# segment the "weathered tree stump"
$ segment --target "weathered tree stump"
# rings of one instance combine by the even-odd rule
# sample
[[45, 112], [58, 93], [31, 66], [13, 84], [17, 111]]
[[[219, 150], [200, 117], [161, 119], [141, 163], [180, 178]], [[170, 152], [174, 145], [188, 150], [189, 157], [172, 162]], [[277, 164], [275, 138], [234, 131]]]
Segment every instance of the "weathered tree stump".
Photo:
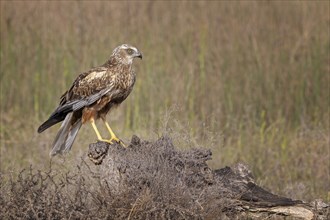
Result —
[[[164, 214], [164, 218], [168, 217], [178, 219], [188, 217], [199, 219], [220, 219], [258, 218], [288, 216], [305, 219], [329, 219], [329, 206], [321, 201], [316, 201], [309, 203], [280, 196], [271, 193], [257, 185], [248, 167], [242, 164], [215, 170], [210, 169], [206, 162], [211, 159], [212, 151], [204, 149], [193, 149], [185, 151], [180, 151], [175, 148], [170, 138], [163, 137], [154, 142], [142, 141], [134, 135], [129, 146], [125, 148], [118, 144], [111, 144], [100, 142], [90, 144], [88, 156], [95, 164], [99, 165], [102, 180], [109, 186], [113, 194], [118, 194], [124, 191], [136, 194], [144, 190], [150, 194], [156, 195], [159, 205], [154, 209], [173, 209], [168, 216]], [[152, 218], [153, 214], [145, 215]]]

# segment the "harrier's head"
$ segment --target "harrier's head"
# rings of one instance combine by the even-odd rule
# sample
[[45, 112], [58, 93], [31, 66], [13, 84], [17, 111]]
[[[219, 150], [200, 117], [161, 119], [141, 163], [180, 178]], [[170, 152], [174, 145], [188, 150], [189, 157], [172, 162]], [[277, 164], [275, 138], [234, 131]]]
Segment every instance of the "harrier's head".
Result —
[[138, 58], [142, 59], [142, 55], [140, 51], [137, 48], [127, 44], [122, 44], [124, 45], [119, 46], [113, 50], [112, 56], [116, 57], [117, 60], [125, 64], [132, 64], [134, 58], [138, 57]]

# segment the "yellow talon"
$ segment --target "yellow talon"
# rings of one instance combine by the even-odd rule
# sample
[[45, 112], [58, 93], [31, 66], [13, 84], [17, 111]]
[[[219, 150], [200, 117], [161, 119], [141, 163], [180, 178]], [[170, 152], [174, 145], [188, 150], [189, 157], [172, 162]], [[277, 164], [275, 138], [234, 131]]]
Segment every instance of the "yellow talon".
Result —
[[118, 138], [116, 136], [107, 122], [105, 120], [104, 122], [110, 134], [111, 138], [109, 140], [103, 139], [101, 135], [96, 126], [95, 121], [92, 117], [91, 122], [92, 126], [96, 134], [99, 141], [107, 142], [108, 143], [113, 144], [113, 142], [116, 142], [120, 144], [125, 147], [126, 147], [124, 143]]
[[107, 143], [112, 144], [114, 143], [110, 141], [112, 140], [102, 139], [98, 139], [98, 141], [106, 142]]
[[121, 144], [122, 146], [126, 147], [124, 143], [118, 138], [116, 136], [112, 130], [109, 124], [105, 121], [104, 122], [109, 132], [111, 137], [110, 140], [110, 141], [114, 141]]

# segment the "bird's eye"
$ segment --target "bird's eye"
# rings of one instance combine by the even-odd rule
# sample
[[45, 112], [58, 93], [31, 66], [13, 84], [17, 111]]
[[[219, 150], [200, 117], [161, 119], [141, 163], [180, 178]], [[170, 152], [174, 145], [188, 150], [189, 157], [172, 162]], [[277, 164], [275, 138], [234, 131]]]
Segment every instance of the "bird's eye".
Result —
[[133, 54], [133, 50], [129, 48], [130, 49], [127, 49], [128, 54], [131, 54], [129, 55]]

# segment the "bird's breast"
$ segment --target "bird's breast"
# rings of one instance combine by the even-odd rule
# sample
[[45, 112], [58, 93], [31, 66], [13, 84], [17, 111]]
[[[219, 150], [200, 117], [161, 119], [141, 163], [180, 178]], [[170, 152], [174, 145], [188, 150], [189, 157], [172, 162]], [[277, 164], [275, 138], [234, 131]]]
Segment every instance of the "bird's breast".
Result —
[[122, 90], [123, 92], [127, 90], [131, 91], [133, 86], [134, 86], [135, 82], [135, 74], [133, 73], [128, 73], [124, 74], [118, 74], [115, 80], [116, 81], [115, 85], [116, 85], [118, 89]]

